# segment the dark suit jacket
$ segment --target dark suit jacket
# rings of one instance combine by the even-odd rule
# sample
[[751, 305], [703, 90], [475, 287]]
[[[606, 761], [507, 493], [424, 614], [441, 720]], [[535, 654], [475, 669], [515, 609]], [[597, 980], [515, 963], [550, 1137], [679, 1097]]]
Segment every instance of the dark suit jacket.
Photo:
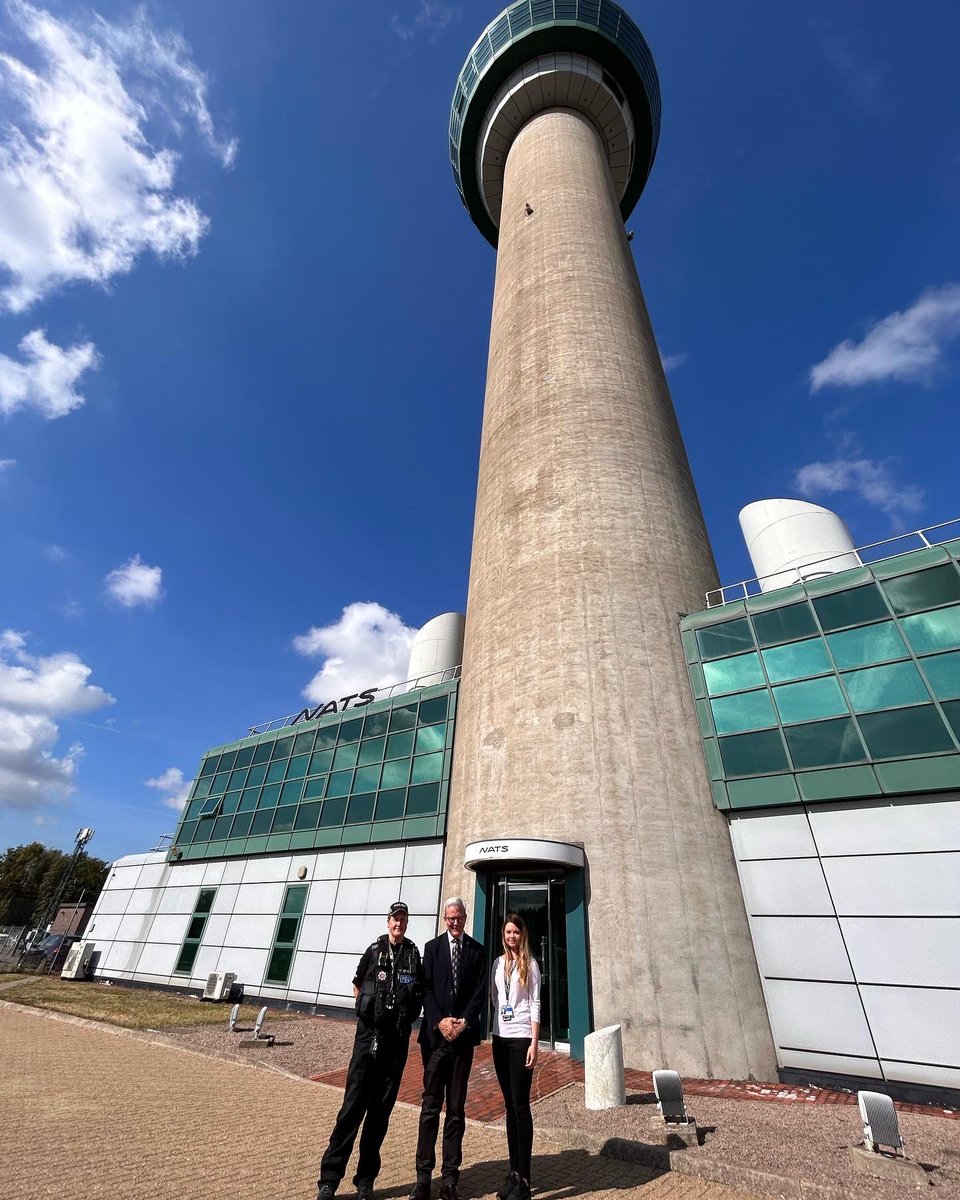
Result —
[[424, 983], [424, 1012], [417, 1041], [433, 1050], [447, 1044], [437, 1027], [442, 1019], [447, 1016], [462, 1017], [466, 1022], [466, 1028], [450, 1045], [455, 1052], [459, 1047], [476, 1046], [482, 1039], [481, 1018], [487, 998], [487, 986], [484, 949], [480, 943], [467, 935], [463, 934], [458, 987], [454, 994], [448, 938], [446, 932], [426, 944], [423, 955]]

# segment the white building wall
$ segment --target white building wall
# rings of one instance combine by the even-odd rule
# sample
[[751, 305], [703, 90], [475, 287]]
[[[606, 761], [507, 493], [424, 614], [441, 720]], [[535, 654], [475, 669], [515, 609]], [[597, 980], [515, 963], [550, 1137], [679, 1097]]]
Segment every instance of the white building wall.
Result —
[[732, 814], [730, 828], [779, 1060], [782, 1067], [960, 1088], [960, 793], [934, 797], [842, 802]]
[[[131, 855], [114, 863], [85, 934], [100, 954], [96, 977], [195, 989], [203, 987], [210, 971], [233, 971], [248, 994], [274, 999], [352, 1008], [352, 980], [361, 952], [385, 929], [387, 908], [401, 898], [410, 908], [408, 936], [421, 947], [436, 931], [444, 843], [440, 841], [407, 845], [309, 852], [200, 863], [168, 863], [164, 854]], [[310, 885], [288, 986], [265, 986], [263, 981], [286, 888], [289, 883]], [[201, 887], [217, 889], [191, 975], [173, 974]]]

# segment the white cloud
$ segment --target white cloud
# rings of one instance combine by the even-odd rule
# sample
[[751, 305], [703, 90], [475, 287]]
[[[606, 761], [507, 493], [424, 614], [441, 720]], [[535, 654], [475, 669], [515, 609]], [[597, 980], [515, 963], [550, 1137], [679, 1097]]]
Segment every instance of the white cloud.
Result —
[[312, 627], [307, 633], [294, 638], [293, 645], [298, 652], [307, 657], [323, 656], [322, 668], [303, 689], [304, 697], [317, 704], [371, 687], [384, 687], [406, 679], [410, 648], [417, 630], [406, 626], [400, 617], [376, 602], [355, 602], [346, 606], [338, 622], [322, 627]]
[[140, 605], [150, 606], [158, 602], [162, 597], [162, 568], [143, 564], [138, 554], [119, 567], [109, 572], [105, 579], [105, 584], [108, 594], [124, 607], [130, 608]]
[[163, 804], [177, 811], [182, 811], [187, 801], [192, 781], [185, 779], [182, 771], [175, 767], [170, 767], [159, 776], [144, 781], [146, 786], [164, 793]]
[[459, 18], [461, 11], [460, 6], [445, 3], [440, 0], [420, 0], [416, 13], [410, 18], [402, 18], [397, 12], [392, 15], [391, 26], [393, 30], [402, 40], [410, 40], [422, 32], [429, 32], [434, 38], [442, 30], [446, 28]]
[[129, 271], [140, 254], [150, 251], [163, 258], [194, 255], [209, 223], [193, 201], [174, 192], [178, 155], [168, 147], [154, 148], [146, 133], [183, 135], [182, 118], [188, 119], [225, 165], [232, 161], [236, 143], [217, 141], [206, 101], [206, 80], [190, 60], [189, 49], [180, 36], [152, 30], [142, 9], [126, 24], [112, 24], [98, 17], [71, 23], [21, 0], [7, 0], [11, 33], [23, 40], [22, 56], [0, 52], [0, 98], [7, 102], [8, 115], [0, 135], [0, 277], [0, 302], [13, 312], [23, 311], [58, 287], [78, 281], [106, 284], [113, 276]]
[[901, 526], [922, 509], [925, 495], [921, 487], [896, 482], [887, 462], [876, 462], [861, 456], [855, 456], [811, 463], [799, 469], [795, 477], [796, 485], [802, 494], [810, 498], [818, 498], [842, 492], [851, 493], [887, 514], [895, 525]]
[[87, 370], [98, 368], [100, 359], [93, 343], [87, 342], [65, 349], [47, 340], [44, 329], [34, 329], [18, 343], [25, 360], [20, 362], [0, 353], [0, 414], [9, 415], [21, 408], [33, 408], [49, 420], [61, 417], [84, 404], [85, 398], [77, 392], [76, 385]]
[[12, 470], [16, 465], [16, 460], [11, 458], [2, 458], [0, 461], [0, 476]]
[[68, 552], [61, 545], [54, 543], [50, 543], [45, 548], [44, 553], [49, 562], [60, 562], [65, 560], [68, 556]]
[[84, 752], [80, 743], [71, 744], [60, 758], [53, 754], [60, 736], [56, 718], [89, 712], [113, 703], [115, 699], [101, 688], [87, 683], [92, 670], [72, 652], [61, 652], [45, 657], [29, 654], [25, 635], [8, 629], [0, 634], [0, 807], [39, 810], [62, 801], [72, 792], [78, 763]]
[[945, 346], [960, 335], [960, 284], [950, 283], [938, 288], [927, 289], [906, 311], [893, 313], [874, 324], [858, 344], [848, 339], [835, 346], [823, 361], [815, 365], [810, 372], [811, 389], [815, 392], [828, 385], [853, 387], [888, 380], [904, 382], [923, 382], [929, 379], [935, 366], [940, 362]]
[[684, 351], [673, 355], [669, 355], [665, 356], [661, 354], [661, 361], [664, 371], [668, 373], [673, 370], [683, 365], [686, 361], [688, 356]]

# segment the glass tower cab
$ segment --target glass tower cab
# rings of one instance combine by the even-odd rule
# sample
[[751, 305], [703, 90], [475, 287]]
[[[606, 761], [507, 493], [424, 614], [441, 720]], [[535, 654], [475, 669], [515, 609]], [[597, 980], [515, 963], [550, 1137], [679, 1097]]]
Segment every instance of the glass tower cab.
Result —
[[516, 912], [527, 923], [531, 954], [537, 959], [542, 975], [540, 1042], [555, 1048], [569, 1049], [573, 1057], [583, 1057], [583, 1040], [592, 1027], [586, 927], [585, 857], [582, 846], [539, 839], [496, 838], [466, 846], [463, 865], [477, 874], [474, 907], [474, 936], [486, 946], [488, 979], [498, 954], [502, 953], [500, 931], [507, 913]]

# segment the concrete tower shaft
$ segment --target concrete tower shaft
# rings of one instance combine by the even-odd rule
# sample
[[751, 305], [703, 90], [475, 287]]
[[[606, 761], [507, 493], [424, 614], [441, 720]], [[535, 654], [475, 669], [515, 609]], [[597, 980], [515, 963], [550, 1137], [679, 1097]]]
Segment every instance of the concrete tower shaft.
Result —
[[712, 805], [678, 628], [678, 613], [697, 609], [716, 579], [710, 545], [621, 217], [622, 209], [602, 135], [588, 115], [561, 106], [531, 114], [513, 138], [505, 164], [462, 679], [458, 711], [443, 893], [473, 895], [472, 876], [462, 867], [464, 846], [488, 838], [537, 837], [583, 843], [588, 869], [588, 914], [594, 1026], [622, 1022], [628, 1062], [638, 1066], [668, 1065], [688, 1075], [771, 1078], [776, 1067], [761, 989], [725, 821]]

